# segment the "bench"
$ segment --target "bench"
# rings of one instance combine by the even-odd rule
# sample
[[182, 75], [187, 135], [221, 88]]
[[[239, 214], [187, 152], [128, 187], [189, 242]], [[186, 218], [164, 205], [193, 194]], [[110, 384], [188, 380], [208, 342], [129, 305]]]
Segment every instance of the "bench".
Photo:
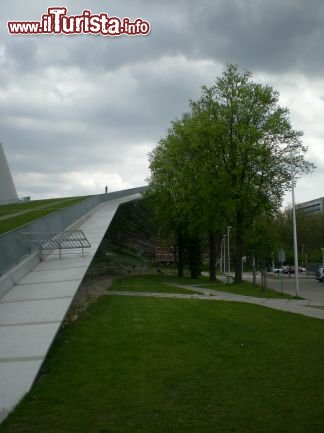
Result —
[[58, 250], [60, 259], [61, 259], [61, 254], [63, 249], [73, 249], [82, 248], [82, 257], [84, 254], [84, 248], [90, 248], [91, 246], [83, 231], [79, 230], [72, 230], [74, 231], [52, 232], [26, 232], [22, 233], [23, 238], [24, 238], [32, 249], [40, 251], [41, 257], [42, 259], [42, 251], [53, 251]]

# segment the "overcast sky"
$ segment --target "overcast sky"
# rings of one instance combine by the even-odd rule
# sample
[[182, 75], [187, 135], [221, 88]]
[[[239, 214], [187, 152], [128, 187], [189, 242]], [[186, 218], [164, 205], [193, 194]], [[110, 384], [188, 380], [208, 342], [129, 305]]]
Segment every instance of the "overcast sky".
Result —
[[[280, 104], [289, 108], [293, 125], [297, 129], [304, 131], [303, 141], [309, 148], [307, 158], [318, 166], [312, 175], [305, 176], [297, 183], [296, 198], [298, 202], [324, 196], [324, 0], [166, 0], [162, 1], [148, 0], [78, 0], [52, 1], [36, 0], [1, 1], [0, 12], [0, 140], [3, 144], [19, 196], [30, 196], [34, 199], [102, 193], [107, 184], [110, 191], [144, 185], [149, 173], [147, 155], [164, 135], [171, 121], [188, 110], [188, 100], [199, 98], [202, 85], [210, 86], [225, 68], [226, 63], [235, 63], [252, 72], [254, 81], [270, 84], [280, 92]], [[38, 21], [48, 8], [55, 6], [66, 6], [69, 14], [81, 14], [84, 9], [119, 17], [142, 18], [150, 22], [152, 31], [146, 36], [133, 36], [107, 37], [96, 35], [65, 35], [11, 36], [7, 30], [7, 20]], [[292, 201], [288, 192], [285, 203]]]

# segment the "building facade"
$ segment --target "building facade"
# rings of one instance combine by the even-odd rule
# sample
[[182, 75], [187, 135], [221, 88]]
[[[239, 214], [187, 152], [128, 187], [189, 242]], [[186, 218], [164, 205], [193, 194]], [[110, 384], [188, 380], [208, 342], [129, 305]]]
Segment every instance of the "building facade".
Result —
[[0, 204], [9, 203], [18, 201], [18, 198], [15, 186], [6, 157], [4, 151], [2, 144], [0, 142]]
[[301, 203], [297, 204], [296, 207], [297, 210], [301, 210], [305, 213], [310, 215], [314, 215], [323, 214], [324, 212], [324, 196], [320, 198]]

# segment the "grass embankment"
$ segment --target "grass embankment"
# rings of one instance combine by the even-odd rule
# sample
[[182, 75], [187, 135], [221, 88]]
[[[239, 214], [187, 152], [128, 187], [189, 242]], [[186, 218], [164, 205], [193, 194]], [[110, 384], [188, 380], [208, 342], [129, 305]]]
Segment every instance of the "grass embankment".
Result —
[[27, 202], [0, 206], [0, 235], [16, 228], [52, 213], [86, 199], [88, 197], [80, 196], [82, 197], [60, 198], [56, 199], [38, 200]]
[[96, 303], [90, 306], [77, 321], [60, 332], [43, 367], [40, 378], [27, 397], [0, 427], [0, 433], [235, 433], [322, 433], [324, 420], [324, 348], [323, 344], [324, 330], [322, 321], [249, 304], [193, 300], [104, 296]]

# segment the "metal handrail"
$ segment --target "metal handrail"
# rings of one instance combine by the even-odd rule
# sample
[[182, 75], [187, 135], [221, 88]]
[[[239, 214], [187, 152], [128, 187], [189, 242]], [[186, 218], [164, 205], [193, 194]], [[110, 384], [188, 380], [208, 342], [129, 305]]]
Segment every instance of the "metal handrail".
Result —
[[82, 256], [84, 252], [83, 249], [92, 247], [90, 243], [82, 230], [72, 230], [74, 231], [52, 232], [22, 232], [21, 234], [23, 238], [27, 241], [29, 245], [33, 250], [37, 250], [41, 252], [45, 250], [48, 251], [59, 250], [59, 254], [61, 259], [61, 249], [71, 249], [82, 248]]

